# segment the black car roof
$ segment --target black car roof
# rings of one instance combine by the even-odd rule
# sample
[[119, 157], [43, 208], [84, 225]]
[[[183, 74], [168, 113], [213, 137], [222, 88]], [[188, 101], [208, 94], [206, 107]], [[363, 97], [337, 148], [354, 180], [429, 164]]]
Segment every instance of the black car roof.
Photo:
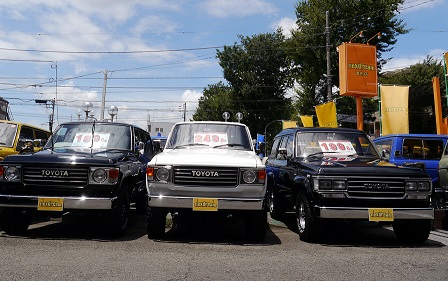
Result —
[[278, 133], [275, 137], [283, 136], [284, 135], [293, 134], [297, 132], [337, 132], [356, 133], [363, 133], [365, 132], [356, 129], [348, 128], [337, 128], [317, 127], [308, 128], [303, 127], [299, 127], [297, 128], [291, 128], [285, 129]]

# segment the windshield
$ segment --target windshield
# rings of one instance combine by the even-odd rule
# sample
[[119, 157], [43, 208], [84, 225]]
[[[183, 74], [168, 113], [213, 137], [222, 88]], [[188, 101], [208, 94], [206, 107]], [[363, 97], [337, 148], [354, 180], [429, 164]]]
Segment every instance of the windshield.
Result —
[[166, 149], [183, 148], [190, 146], [212, 147], [226, 149], [226, 148], [244, 150], [252, 150], [250, 137], [245, 126], [235, 125], [236, 124], [198, 123], [182, 123], [173, 127], [170, 138], [167, 143]]
[[0, 146], [13, 147], [13, 145], [15, 138], [17, 130], [17, 126], [16, 124], [6, 123], [0, 123]]
[[377, 152], [375, 149], [373, 144], [367, 136], [359, 133], [341, 132], [299, 132], [296, 139], [296, 155], [300, 157], [309, 157], [314, 155], [322, 157], [326, 156], [333, 157], [345, 157], [364, 156], [379, 157]]
[[120, 149], [131, 150], [131, 132], [130, 127], [111, 123], [109, 124], [98, 124], [88, 123], [86, 124], [62, 124], [53, 135], [53, 140], [48, 141], [45, 148], [52, 148], [50, 147], [59, 148], [63, 147], [66, 148], [82, 149], [84, 148], [100, 150]]

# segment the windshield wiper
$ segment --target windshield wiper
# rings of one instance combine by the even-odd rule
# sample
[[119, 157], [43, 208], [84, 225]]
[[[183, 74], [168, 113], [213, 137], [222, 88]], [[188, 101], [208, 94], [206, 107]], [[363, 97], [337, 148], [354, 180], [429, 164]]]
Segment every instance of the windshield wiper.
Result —
[[309, 158], [316, 158], [320, 157], [320, 158], [324, 157], [324, 153], [338, 153], [336, 152], [324, 152], [320, 151], [320, 152], [313, 153], [309, 155], [306, 156], [307, 160]]
[[205, 146], [209, 147], [209, 145], [200, 143], [189, 143], [191, 144], [178, 145], [173, 148], [174, 149], [187, 147], [196, 146]]
[[245, 145], [238, 143], [229, 143], [227, 144], [223, 144], [215, 146], [212, 148], [217, 148], [225, 146], [232, 147], [238, 146], [241, 147], [245, 147]]
[[111, 149], [106, 149], [99, 151], [90, 153], [93, 154], [99, 154], [109, 152], [130, 152], [128, 153], [132, 152], [128, 149], [116, 148], [109, 148]]

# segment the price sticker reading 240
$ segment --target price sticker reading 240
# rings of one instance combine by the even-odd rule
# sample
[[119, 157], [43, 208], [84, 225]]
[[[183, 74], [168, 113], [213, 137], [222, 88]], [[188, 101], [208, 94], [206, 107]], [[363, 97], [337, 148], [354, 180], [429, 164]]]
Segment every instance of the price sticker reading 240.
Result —
[[337, 153], [343, 155], [351, 155], [355, 153], [355, 150], [351, 142], [347, 140], [327, 140], [325, 141], [318, 141], [321, 149], [323, 153]]
[[102, 148], [107, 147], [107, 144], [109, 140], [110, 134], [100, 133], [95, 133], [93, 137], [93, 143], [92, 140], [92, 133], [91, 133], [85, 132], [87, 133], [77, 133], [74, 138], [73, 140], [72, 147], [89, 147], [93, 144], [92, 148]]
[[194, 143], [197, 144], [205, 144], [210, 146], [226, 144], [228, 143], [228, 140], [227, 133], [213, 133], [209, 132], [205, 133], [200, 132], [198, 133], [194, 133]]

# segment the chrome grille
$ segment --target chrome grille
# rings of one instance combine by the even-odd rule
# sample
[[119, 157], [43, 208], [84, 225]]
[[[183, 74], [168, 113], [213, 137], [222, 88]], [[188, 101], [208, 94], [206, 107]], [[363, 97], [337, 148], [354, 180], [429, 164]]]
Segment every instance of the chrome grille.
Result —
[[[37, 166], [23, 166], [23, 181], [25, 185], [46, 185], [53, 186], [76, 187], [81, 187], [87, 185], [88, 175], [88, 169], [84, 168], [69, 166], [56, 166], [41, 165]], [[47, 176], [44, 176], [42, 171], [46, 171]], [[67, 172], [65, 175], [65, 171]]]
[[348, 193], [350, 197], [356, 197], [371, 198], [375, 197], [390, 198], [400, 198], [404, 196], [405, 192], [405, 180], [398, 178], [347, 178], [348, 188]]
[[226, 186], [230, 187], [237, 186], [238, 182], [238, 168], [229, 167], [231, 168], [223, 167], [212, 168], [206, 167], [174, 167], [174, 183], [182, 185], [209, 186]]

